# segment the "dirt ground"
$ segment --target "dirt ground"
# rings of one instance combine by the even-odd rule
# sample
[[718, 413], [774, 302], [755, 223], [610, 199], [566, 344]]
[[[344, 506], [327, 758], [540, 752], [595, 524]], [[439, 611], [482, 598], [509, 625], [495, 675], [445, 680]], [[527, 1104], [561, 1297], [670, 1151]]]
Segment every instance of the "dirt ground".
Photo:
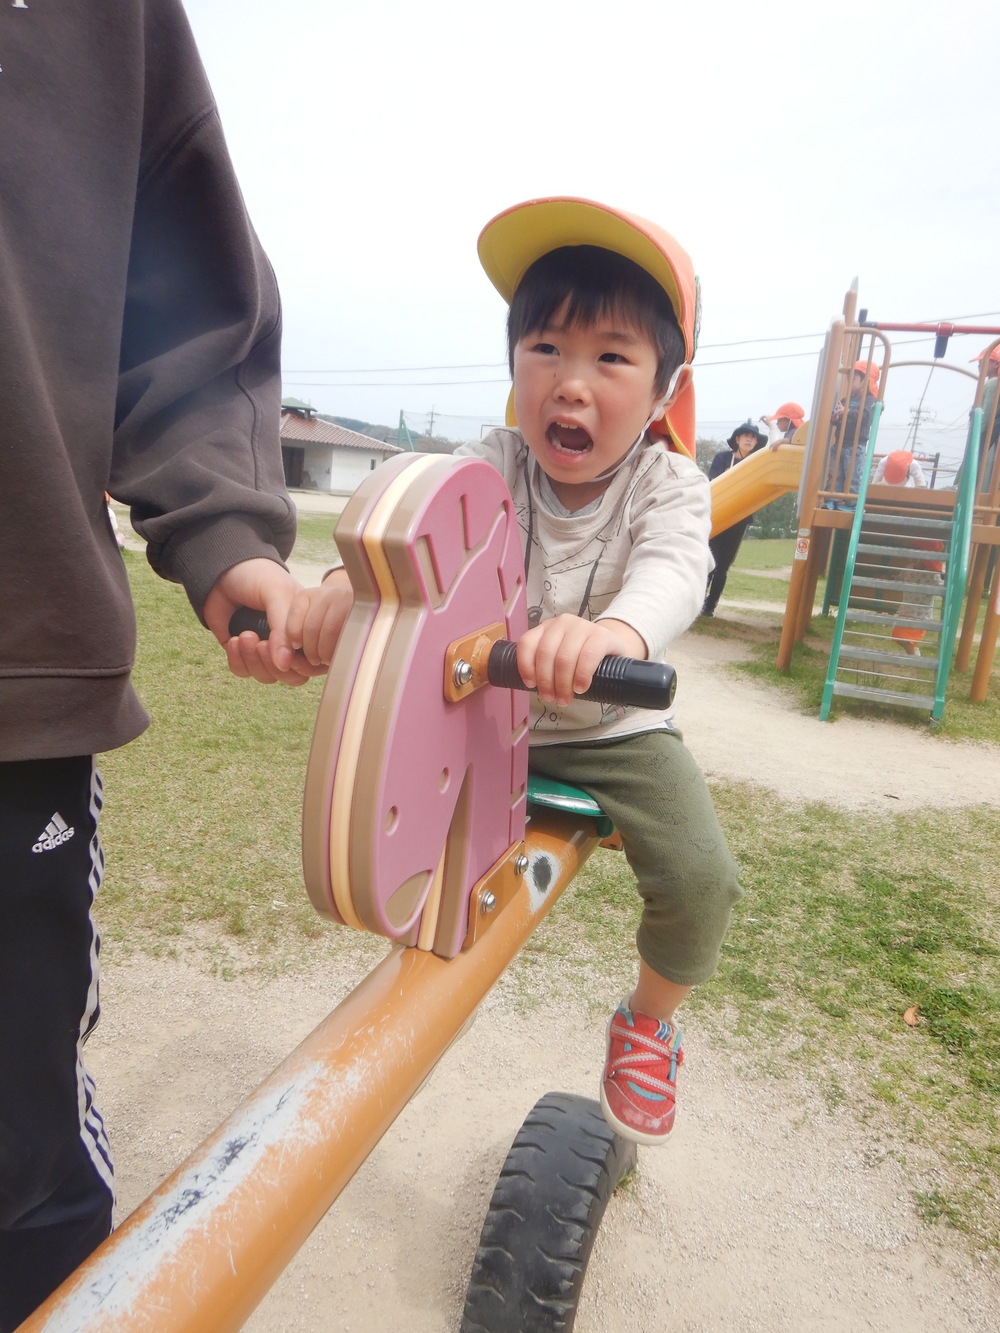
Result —
[[[719, 1047], [689, 1021], [676, 1139], [667, 1150], [640, 1150], [638, 1177], [609, 1205], [591, 1260], [576, 1328], [579, 1333], [810, 1333], [814, 1330], [944, 1333], [1000, 1331], [997, 1274], [966, 1254], [959, 1239], [921, 1226], [901, 1167], [872, 1144], [847, 1114], [831, 1114], [813, 1083], [747, 1081], [736, 1053]], [[246, 1326], [253, 1333], [443, 1332], [457, 1330], [478, 1234], [500, 1166], [519, 1125], [538, 1097], [553, 1088], [595, 1097], [604, 1035], [568, 1003], [526, 1015], [510, 981], [501, 979], [468, 1035], [451, 1050]], [[331, 959], [328, 943], [311, 951], [296, 974], [265, 978], [249, 968], [228, 981], [212, 975], [198, 955], [182, 960], [106, 959], [102, 995], [104, 1018], [88, 1049], [117, 1158], [123, 1216], [360, 980], [360, 966]], [[875, 810], [966, 804], [974, 797], [1000, 807], [1000, 746], [954, 744], [892, 724], [842, 719], [828, 725], [793, 712], [776, 691], [738, 679], [724, 670], [740, 649], [723, 638], [689, 634], [675, 645], [680, 721], [688, 744], [709, 776], [742, 778], [787, 799]], [[722, 618], [753, 613], [723, 603]]]

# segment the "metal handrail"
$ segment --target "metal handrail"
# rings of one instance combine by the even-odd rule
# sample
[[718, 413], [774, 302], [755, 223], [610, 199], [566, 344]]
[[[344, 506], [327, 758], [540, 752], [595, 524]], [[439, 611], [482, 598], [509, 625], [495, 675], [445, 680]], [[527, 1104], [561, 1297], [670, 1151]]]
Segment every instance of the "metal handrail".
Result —
[[864, 507], [883, 404], [880, 398], [874, 408], [863, 474], [861, 480], [850, 535], [830, 656], [819, 716], [820, 720], [825, 720], [829, 716], [850, 600], [849, 592], [853, 577], [863, 518]]
[[954, 649], [965, 592], [978, 477], [979, 446], [982, 432], [982, 409], [978, 405], [973, 408], [953, 519], [951, 546], [946, 582], [939, 651], [939, 662], [935, 680], [932, 720], [939, 721], [943, 713], [946, 690], [954, 655]]

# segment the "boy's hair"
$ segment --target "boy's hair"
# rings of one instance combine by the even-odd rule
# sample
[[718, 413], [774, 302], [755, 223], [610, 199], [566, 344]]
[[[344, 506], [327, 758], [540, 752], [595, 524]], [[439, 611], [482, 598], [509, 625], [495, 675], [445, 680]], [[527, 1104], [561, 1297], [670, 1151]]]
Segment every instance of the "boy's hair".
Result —
[[658, 364], [653, 390], [660, 395], [665, 391], [674, 372], [685, 360], [684, 338], [666, 292], [645, 269], [615, 252], [592, 245], [573, 245], [550, 250], [529, 266], [511, 298], [507, 323], [508, 356], [512, 377], [515, 345], [523, 338], [548, 326], [555, 314], [565, 305], [563, 317], [566, 323], [590, 325], [609, 316], [621, 317], [648, 337], [657, 350]]

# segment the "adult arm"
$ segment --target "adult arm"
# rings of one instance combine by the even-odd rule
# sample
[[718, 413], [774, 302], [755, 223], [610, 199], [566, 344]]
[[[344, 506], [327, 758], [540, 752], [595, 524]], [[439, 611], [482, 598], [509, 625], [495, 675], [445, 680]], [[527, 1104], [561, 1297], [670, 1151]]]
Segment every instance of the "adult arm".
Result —
[[[172, 0], [147, 0], [147, 62], [142, 150], [128, 265], [110, 490], [131, 506], [133, 525], [146, 538], [148, 560], [159, 575], [184, 585], [196, 613], [205, 621], [208, 594], [217, 589], [216, 612], [227, 598], [219, 580], [242, 563], [263, 560], [275, 564], [274, 577], [236, 576], [229, 584], [250, 596], [248, 603], [274, 617], [272, 641], [264, 656], [285, 657], [284, 618], [298, 586], [282, 564], [295, 539], [295, 513], [283, 481], [280, 446], [280, 304], [273, 274], [247, 216], [212, 98], [184, 15]], [[217, 613], [211, 628], [222, 638]]]

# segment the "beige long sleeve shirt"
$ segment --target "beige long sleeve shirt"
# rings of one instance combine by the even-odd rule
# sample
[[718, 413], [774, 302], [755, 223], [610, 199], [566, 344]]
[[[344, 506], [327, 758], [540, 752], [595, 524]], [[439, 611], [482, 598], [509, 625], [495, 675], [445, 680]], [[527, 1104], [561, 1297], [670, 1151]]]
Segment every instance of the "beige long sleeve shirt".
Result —
[[[706, 477], [692, 460], [669, 450], [661, 440], [649, 440], [614, 477], [594, 511], [561, 516], [548, 509], [539, 487], [540, 471], [518, 430], [499, 429], [479, 441], [460, 446], [455, 454], [486, 459], [501, 473], [511, 493], [522, 532], [530, 625], [566, 612], [594, 621], [609, 617], [627, 623], [645, 640], [650, 660], [666, 661], [670, 642], [690, 626], [703, 602], [709, 569], [710, 491]], [[532, 697], [531, 744], [589, 741], [657, 729], [673, 711], [658, 712], [579, 701], [564, 709]]]

